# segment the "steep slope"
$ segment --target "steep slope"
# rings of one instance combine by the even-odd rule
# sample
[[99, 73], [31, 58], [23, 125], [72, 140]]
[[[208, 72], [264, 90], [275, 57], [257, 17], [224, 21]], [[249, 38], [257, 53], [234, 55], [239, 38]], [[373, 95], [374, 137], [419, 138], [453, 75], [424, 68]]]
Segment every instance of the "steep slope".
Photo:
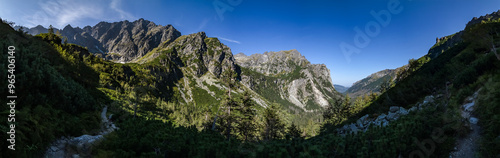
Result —
[[[411, 65], [419, 65], [418, 60], [411, 60], [413, 64], [407, 66], [410, 73], [401, 78], [394, 86], [380, 95], [359, 113], [340, 125], [328, 127], [320, 137], [329, 138], [329, 133], [333, 133], [332, 129], [342, 128], [357, 129], [367, 126], [366, 120], [376, 120], [375, 122], [389, 118], [398, 118], [398, 120], [390, 123], [385, 127], [370, 128], [352, 137], [351, 135], [346, 136], [346, 141], [354, 149], [365, 148], [369, 156], [378, 155], [384, 157], [411, 157], [416, 154], [432, 157], [450, 157], [450, 153], [454, 151], [456, 146], [463, 146], [463, 141], [456, 141], [466, 136], [475, 135], [465, 142], [479, 142], [480, 150], [465, 150], [479, 153], [461, 153], [463, 151], [457, 151], [463, 155], [471, 155], [485, 157], [498, 157], [500, 153], [496, 150], [500, 145], [500, 137], [498, 133], [500, 126], [498, 111], [500, 107], [497, 101], [500, 72], [500, 60], [496, 56], [499, 52], [496, 48], [500, 43], [500, 19], [491, 18], [466, 27], [463, 32], [462, 41], [455, 44], [448, 48], [431, 60], [427, 61], [428, 56], [421, 57], [423, 64], [414, 71]], [[480, 119], [462, 118], [464, 110], [470, 111], [473, 116]], [[432, 150], [421, 149], [414, 143], [433, 145]], [[470, 131], [478, 128], [470, 128], [477, 123], [483, 130], [480, 136], [475, 136], [478, 131]], [[377, 145], [367, 144], [355, 146], [357, 140], [377, 143]], [[402, 116], [401, 111], [405, 112], [404, 108], [414, 110]], [[476, 107], [470, 108], [478, 98]], [[365, 155], [363, 151], [358, 151], [358, 155]], [[383, 144], [400, 144], [395, 146]]]
[[432, 59], [436, 58], [439, 55], [445, 51], [451, 48], [464, 40], [463, 39], [462, 37], [464, 33], [464, 30], [466, 30], [477, 24], [480, 24], [485, 22], [488, 21], [496, 20], [500, 18], [500, 10], [497, 11], [483, 16], [471, 18], [473, 19], [467, 23], [465, 29], [454, 34], [447, 36], [439, 38], [436, 38], [436, 44], [430, 48], [429, 52], [426, 56], [430, 57]]
[[277, 102], [299, 111], [308, 111], [319, 110], [328, 105], [330, 101], [341, 97], [339, 93], [334, 88], [330, 76], [330, 72], [324, 64], [312, 64], [296, 50], [288, 50], [290, 51], [268, 52], [261, 54], [254, 54], [248, 57], [242, 53], [235, 55], [236, 62], [242, 67], [242, 83], [251, 89], [257, 92], [270, 101]]
[[[140, 59], [132, 61], [144, 65], [157, 65], [167, 67], [171, 73], [175, 76], [173, 80], [179, 80], [172, 86], [178, 88], [177, 92], [180, 96], [177, 101], [183, 104], [191, 104], [209, 106], [219, 106], [221, 100], [226, 96], [225, 92], [227, 87], [222, 78], [222, 73], [230, 70], [234, 72], [238, 75], [234, 80], [239, 80], [240, 67], [236, 65], [230, 48], [223, 44], [216, 38], [209, 38], [203, 31], [198, 33], [182, 36], [173, 41], [166, 41]], [[269, 103], [255, 92], [252, 99], [262, 107], [266, 107]], [[239, 87], [233, 93], [237, 95], [245, 90], [245, 87]], [[171, 82], [173, 79], [168, 79], [164, 82]]]
[[349, 89], [344, 92], [352, 97], [362, 96], [371, 92], [378, 93], [379, 93], [381, 89], [381, 85], [385, 82], [389, 82], [396, 77], [396, 73], [397, 71], [393, 69], [387, 69], [372, 74], [361, 80], [354, 83]]
[[343, 93], [347, 91], [350, 87], [346, 87], [341, 85], [334, 84], [334, 87], [338, 92]]

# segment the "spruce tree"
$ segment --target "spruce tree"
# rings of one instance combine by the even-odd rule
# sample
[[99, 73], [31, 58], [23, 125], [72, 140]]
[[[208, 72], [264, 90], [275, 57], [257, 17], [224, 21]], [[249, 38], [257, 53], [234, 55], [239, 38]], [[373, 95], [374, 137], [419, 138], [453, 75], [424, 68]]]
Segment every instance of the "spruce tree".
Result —
[[251, 95], [249, 91], [245, 91], [242, 97], [241, 98], [241, 103], [239, 108], [238, 109], [238, 120], [237, 127], [239, 135], [243, 138], [244, 141], [247, 141], [253, 137], [256, 131], [256, 126], [255, 122], [254, 117], [256, 114], [255, 108], [254, 110], [255, 105], [251, 99]]
[[279, 104], [275, 103], [273, 103], [268, 107], [266, 108], [264, 114], [265, 122], [265, 126], [263, 134], [264, 134], [264, 139], [269, 140], [274, 139], [278, 139], [282, 138], [283, 134], [284, 134], [285, 126], [280, 117], [279, 114], [280, 109]]

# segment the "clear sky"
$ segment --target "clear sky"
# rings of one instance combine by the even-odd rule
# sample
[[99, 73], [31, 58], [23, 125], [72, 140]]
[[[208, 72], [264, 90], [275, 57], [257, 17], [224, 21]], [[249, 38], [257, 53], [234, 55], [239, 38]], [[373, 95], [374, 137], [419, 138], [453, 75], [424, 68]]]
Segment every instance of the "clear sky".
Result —
[[[125, 0], [113, 0], [109, 1], [99, 0], [64, 1], [60, 0], [35, 0], [21, 1], [0, 0], [0, 17], [24, 26], [32, 27], [40, 24], [46, 27], [50, 24], [60, 29], [68, 24], [81, 27], [88, 25], [92, 26], [101, 21], [114, 22], [124, 20], [132, 21], [142, 18], [152, 21], [160, 25], [166, 25], [171, 24], [184, 35], [204, 31], [211, 37], [217, 37], [232, 49], [233, 55], [242, 52], [248, 55], [262, 52], [296, 49], [314, 64], [326, 64], [331, 71], [332, 79], [334, 83], [347, 86], [375, 72], [385, 69], [398, 67], [407, 63], [409, 59], [422, 57], [434, 43], [436, 38], [452, 34], [463, 29], [466, 23], [474, 17], [491, 13], [500, 9], [500, 1], [496, 0], [337, 0], [264, 0], [155, 0], [147, 1]], [[372, 15], [371, 11], [380, 15], [378, 19]], [[357, 33], [355, 28], [359, 28], [364, 36]], [[344, 51], [340, 48], [349, 48]], [[390, 15], [390, 19], [385, 15]]]

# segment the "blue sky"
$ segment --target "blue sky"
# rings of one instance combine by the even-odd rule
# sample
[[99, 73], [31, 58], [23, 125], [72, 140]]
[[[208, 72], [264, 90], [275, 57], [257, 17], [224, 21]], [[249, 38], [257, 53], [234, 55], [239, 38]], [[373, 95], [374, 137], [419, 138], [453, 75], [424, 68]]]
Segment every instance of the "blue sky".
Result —
[[[32, 27], [40, 24], [47, 27], [50, 23], [59, 29], [68, 24], [81, 27], [88, 25], [92, 26], [101, 21], [114, 22], [124, 20], [132, 21], [142, 18], [149, 20], [161, 25], [171, 24], [184, 35], [204, 31], [211, 37], [217, 37], [232, 49], [233, 55], [242, 52], [248, 55], [262, 52], [296, 49], [310, 61], [316, 64], [326, 64], [331, 71], [333, 83], [349, 86], [356, 81], [382, 69], [396, 68], [405, 64], [412, 58], [418, 58], [426, 54], [428, 50], [435, 42], [435, 38], [452, 34], [463, 29], [466, 23], [474, 17], [490, 13], [500, 9], [500, 0], [367, 0], [363, 1], [355, 0], [331, 0], [327, 1], [311, 0], [277, 0], [271, 1], [249, 0], [159, 0], [147, 1], [117, 0], [105, 1], [101, 0], [73, 1], [52, 0], [44, 1], [39, 0], [17, 1], [0, 0], [0, 17], [21, 25]], [[356, 26], [363, 32], [370, 42], [360, 40], [356, 46], [355, 38], [360, 36], [355, 31]], [[341, 42], [354, 47], [355, 52], [350, 55], [341, 49]], [[386, 16], [380, 16], [385, 27], [370, 13], [388, 13], [392, 17], [389, 21]], [[371, 35], [367, 35], [366, 25]]]

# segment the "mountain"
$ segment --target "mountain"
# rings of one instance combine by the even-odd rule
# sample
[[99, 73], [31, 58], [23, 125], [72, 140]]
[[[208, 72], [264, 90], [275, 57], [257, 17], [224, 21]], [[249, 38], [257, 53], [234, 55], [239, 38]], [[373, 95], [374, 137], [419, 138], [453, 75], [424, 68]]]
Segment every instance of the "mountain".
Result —
[[[48, 31], [48, 29], [40, 25], [38, 25], [32, 28], [30, 28], [22, 27], [23, 31], [27, 32], [28, 34], [35, 35], [42, 33], [47, 33]], [[14, 29], [17, 30], [21, 29], [21, 26], [15, 26]]]
[[[385, 77], [393, 80], [389, 88], [377, 95], [352, 100], [348, 97], [342, 97], [335, 89], [325, 64], [312, 64], [296, 50], [292, 50], [249, 55], [239, 54], [233, 56], [231, 49], [215, 38], [208, 37], [202, 32], [182, 36], [159, 43], [157, 47], [124, 63], [110, 61], [89, 52], [88, 48], [74, 44], [64, 43], [62, 37], [53, 33], [44, 33], [34, 36], [15, 30], [4, 21], [0, 22], [0, 49], [8, 52], [0, 54], [0, 66], [15, 63], [15, 68], [0, 69], [0, 73], [6, 74], [0, 81], [0, 86], [7, 87], [14, 91], [0, 91], [0, 96], [8, 96], [15, 92], [17, 98], [0, 98], [10, 106], [0, 106], [0, 111], [10, 116], [0, 127], [8, 133], [0, 136], [0, 146], [15, 146], [16, 150], [5, 148], [0, 149], [0, 157], [51, 157], [43, 154], [56, 152], [59, 157], [249, 157], [277, 157], [376, 157], [449, 157], [459, 153], [467, 156], [496, 157], [500, 156], [500, 120], [500, 92], [500, 60], [497, 56], [500, 43], [500, 18], [489, 18], [465, 27], [460, 40], [446, 48], [444, 42], [437, 42], [434, 48], [442, 47], [444, 51], [434, 56], [426, 55], [395, 70], [386, 70], [371, 75], [357, 84], [366, 89], [377, 87], [376, 83]], [[103, 137], [103, 128], [115, 125], [116, 130]], [[83, 34], [75, 38], [93, 38], [102, 43], [91, 35]], [[88, 39], [89, 44], [96, 42]], [[303, 125], [296, 125], [300, 120]]]
[[247, 56], [242, 53], [235, 55], [236, 63], [242, 67], [242, 83], [246, 86], [260, 94], [269, 101], [277, 102], [289, 107], [298, 111], [310, 111], [319, 110], [326, 106], [333, 100], [341, 97], [341, 94], [337, 92], [333, 86], [329, 69], [323, 64], [312, 64], [296, 50], [292, 50], [275, 52], [266, 52], [262, 54], [254, 54]]
[[439, 38], [436, 38], [436, 44], [430, 48], [429, 52], [426, 56], [430, 57], [432, 59], [436, 58], [438, 55], [451, 48], [459, 43], [463, 41], [462, 37], [465, 31], [466, 30], [471, 28], [472, 27], [487, 21], [490, 21], [495, 20], [500, 18], [500, 10], [498, 10], [498, 11], [478, 17], [475, 17], [470, 21], [466, 24], [466, 28], [463, 30], [451, 35]]
[[[172, 25], [162, 26], [141, 18], [141, 19], [132, 22], [126, 21], [128, 20], [113, 23], [105, 22], [101, 22], [93, 26], [85, 26], [83, 29], [78, 27], [74, 28], [70, 25], [68, 25], [61, 30], [58, 29], [54, 29], [55, 32], [59, 32], [62, 36], [67, 38], [67, 42], [83, 46], [89, 49], [90, 52], [103, 54], [108, 59], [118, 62], [129, 62], [143, 56], [148, 52], [159, 46], [162, 43], [166, 41], [172, 41], [181, 36], [181, 33], [175, 29]], [[41, 33], [47, 33], [49, 30], [39, 25], [36, 27], [23, 30], [30, 34], [35, 35]]]
[[394, 69], [387, 69], [372, 74], [361, 80], [354, 83], [350, 88], [345, 91], [345, 93], [350, 95], [352, 97], [363, 96], [363, 95], [371, 93], [371, 92], [378, 93], [380, 92], [381, 85], [385, 82], [389, 82], [395, 78], [396, 76], [396, 72], [398, 72]]
[[334, 87], [338, 92], [343, 93], [349, 89], [351, 87], [347, 87], [340, 85], [334, 84]]

